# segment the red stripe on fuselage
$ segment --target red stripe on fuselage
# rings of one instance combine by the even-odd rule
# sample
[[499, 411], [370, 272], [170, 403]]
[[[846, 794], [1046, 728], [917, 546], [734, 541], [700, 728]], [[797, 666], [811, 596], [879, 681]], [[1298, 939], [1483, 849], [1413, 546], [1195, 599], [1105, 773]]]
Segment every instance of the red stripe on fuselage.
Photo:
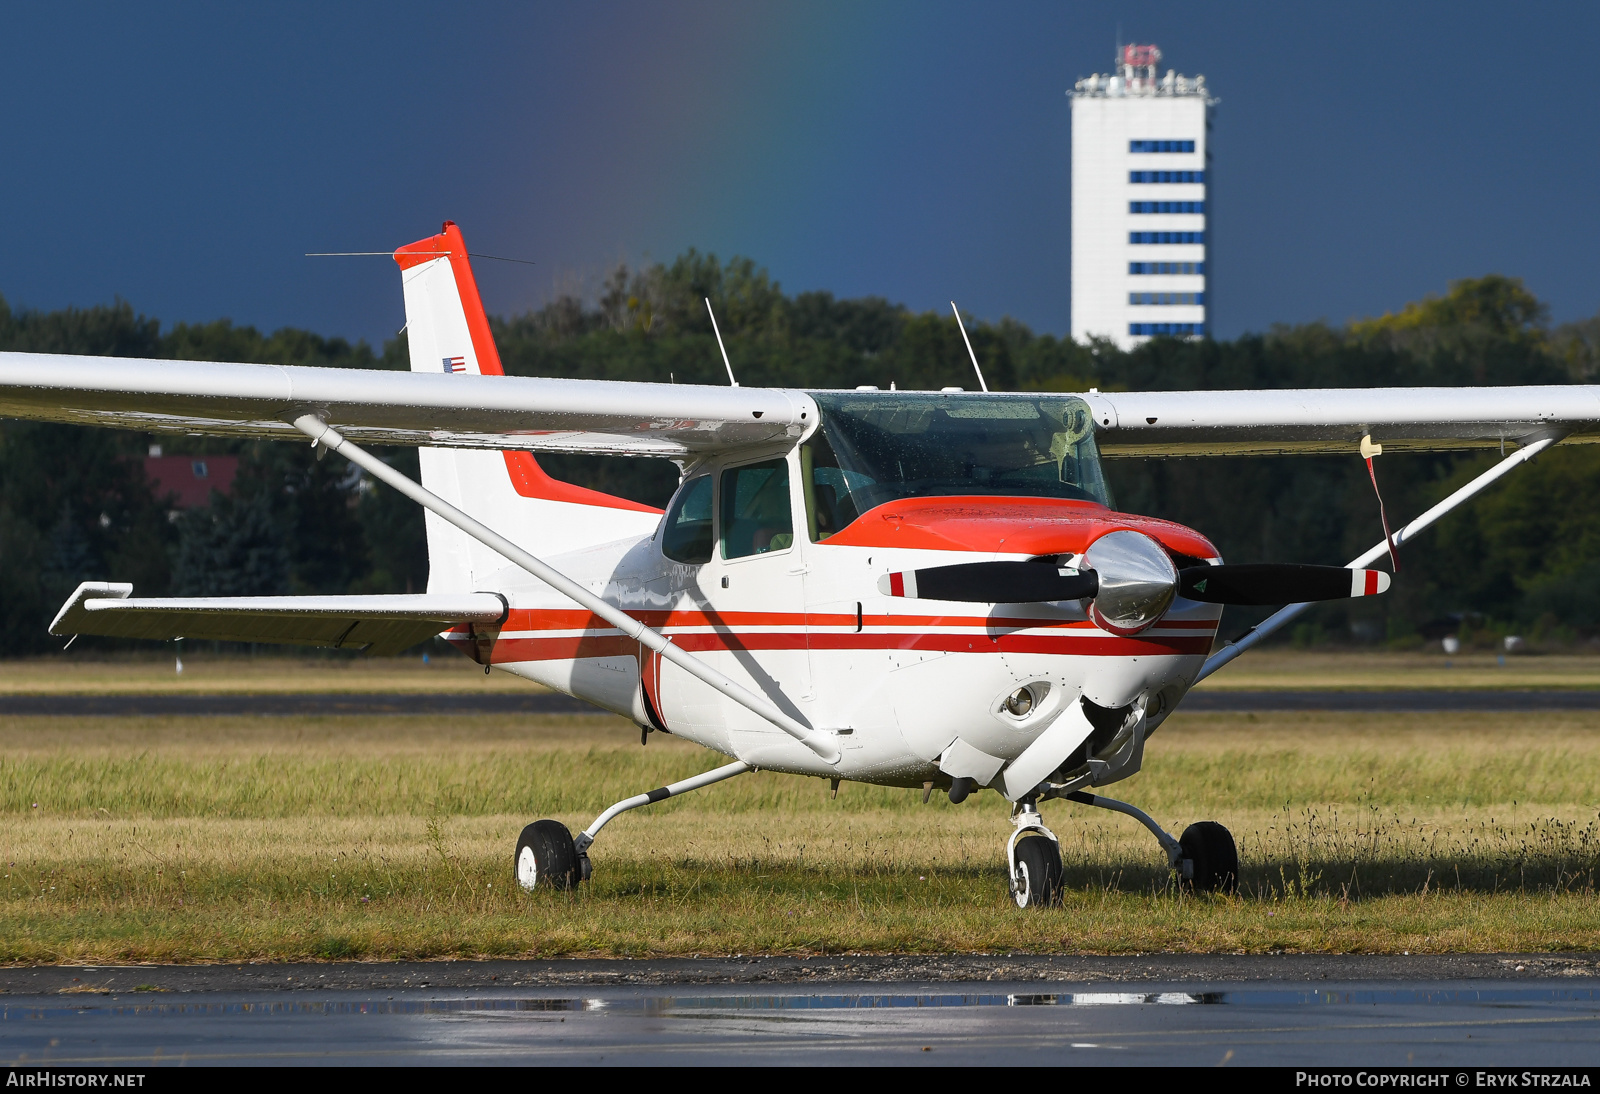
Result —
[[[1131, 639], [1098, 633], [1094, 635], [1033, 634], [1017, 632], [988, 634], [952, 634], [919, 632], [841, 633], [795, 631], [791, 632], [746, 632], [680, 633], [672, 636], [674, 645], [688, 652], [795, 650], [903, 650], [1092, 656], [1206, 655], [1212, 643], [1212, 635], [1178, 636], [1146, 635]], [[600, 635], [501, 638], [493, 644], [492, 663], [580, 659], [588, 657], [636, 656], [637, 642], [620, 634]], [[450, 632], [450, 639], [464, 644], [472, 640], [467, 633]]]
[[[733, 630], [744, 627], [857, 627], [858, 620], [854, 613], [711, 612], [696, 610], [628, 612], [630, 616], [659, 631], [691, 627], [714, 627]], [[915, 627], [960, 627], [994, 629], [1097, 629], [1091, 621], [1020, 617], [921, 615], [864, 615], [860, 623], [868, 628]], [[612, 630], [604, 620], [583, 609], [512, 609], [502, 627], [502, 631], [577, 630]], [[1162, 620], [1157, 626], [1162, 630], [1216, 631], [1217, 620]]]

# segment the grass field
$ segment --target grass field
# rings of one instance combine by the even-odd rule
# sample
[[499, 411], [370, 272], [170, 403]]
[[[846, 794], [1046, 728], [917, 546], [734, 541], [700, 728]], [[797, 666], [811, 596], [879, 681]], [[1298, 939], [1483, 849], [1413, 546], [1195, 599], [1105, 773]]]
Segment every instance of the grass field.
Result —
[[1206, 689], [1273, 689], [1314, 688], [1363, 690], [1392, 688], [1497, 689], [1526, 688], [1600, 688], [1600, 656], [1593, 654], [1513, 655], [1502, 657], [1490, 652], [1475, 651], [1448, 658], [1438, 651], [1308, 651], [1272, 648], [1252, 650], [1198, 685]]
[[0, 960], [101, 962], [498, 955], [1014, 951], [1526, 951], [1600, 948], [1596, 799], [1600, 754], [1595, 715], [1179, 715], [1152, 739], [1146, 770], [1117, 789], [1175, 830], [1196, 819], [1220, 819], [1236, 833], [1243, 861], [1243, 894], [1233, 899], [1184, 895], [1170, 884], [1153, 840], [1128, 819], [1059, 802], [1043, 807], [1062, 844], [1070, 889], [1062, 909], [1021, 912], [1009, 903], [1002, 874], [1006, 805], [990, 792], [953, 807], [940, 796], [846, 784], [832, 801], [826, 782], [760, 773], [624, 816], [605, 830], [593, 853], [597, 876], [576, 894], [524, 894], [511, 882], [511, 845], [524, 822], [552, 815], [579, 829], [610, 801], [720, 762], [706, 751], [656, 735], [642, 750], [634, 729], [610, 717], [11, 719], [0, 725]]
[[356, 655], [317, 657], [265, 656], [261, 657], [189, 655], [183, 659], [184, 671], [178, 674], [174, 656], [90, 660], [65, 655], [0, 662], [0, 694], [125, 694], [414, 693], [494, 690], [543, 689], [505, 672], [484, 673], [480, 666], [449, 649], [423, 662], [420, 657], [369, 658]]
[[[337, 655], [320, 657], [187, 655], [182, 675], [175, 671], [175, 658], [165, 655], [98, 660], [60, 655], [17, 661], [0, 661], [0, 694], [126, 694], [440, 692], [525, 689], [536, 686], [500, 671], [485, 676], [479, 666], [452, 651], [443, 651], [424, 664], [420, 657], [383, 658]], [[1448, 658], [1437, 652], [1350, 651], [1308, 651], [1270, 649], [1252, 651], [1201, 684], [1204, 689], [1343, 688], [1600, 688], [1600, 654], [1497, 657], [1494, 653], [1475, 652]]]

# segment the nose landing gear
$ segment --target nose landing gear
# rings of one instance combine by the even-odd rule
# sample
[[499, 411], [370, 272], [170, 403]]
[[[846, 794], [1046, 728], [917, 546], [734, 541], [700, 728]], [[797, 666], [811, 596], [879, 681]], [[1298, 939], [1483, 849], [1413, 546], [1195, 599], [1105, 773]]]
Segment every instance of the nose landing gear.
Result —
[[1034, 800], [1024, 800], [1014, 806], [1012, 818], [1015, 829], [1007, 844], [1010, 890], [1018, 908], [1057, 906], [1061, 901], [1063, 872], [1057, 839], [1043, 823]]

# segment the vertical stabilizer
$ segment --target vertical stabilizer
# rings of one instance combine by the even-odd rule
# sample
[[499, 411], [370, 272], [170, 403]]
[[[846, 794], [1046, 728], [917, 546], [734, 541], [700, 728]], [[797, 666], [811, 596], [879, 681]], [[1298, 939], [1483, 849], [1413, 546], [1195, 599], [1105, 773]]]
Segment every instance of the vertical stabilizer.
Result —
[[[422, 483], [449, 502], [478, 518], [537, 556], [543, 557], [653, 531], [660, 514], [658, 509], [551, 479], [528, 452], [424, 448], [419, 449]], [[491, 376], [504, 375], [460, 231], [454, 222], [446, 222], [439, 234], [396, 249], [394, 256], [402, 272], [411, 369], [418, 372]], [[426, 515], [430, 565], [429, 592], [471, 591], [493, 586], [492, 576], [508, 566], [501, 557], [431, 514]]]

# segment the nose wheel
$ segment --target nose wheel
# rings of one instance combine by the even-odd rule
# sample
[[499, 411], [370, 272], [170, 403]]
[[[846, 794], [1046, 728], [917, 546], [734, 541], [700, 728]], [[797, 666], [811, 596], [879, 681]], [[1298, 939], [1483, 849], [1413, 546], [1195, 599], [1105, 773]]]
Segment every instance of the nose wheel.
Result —
[[1011, 895], [1019, 908], [1058, 906], [1061, 902], [1063, 873], [1057, 838], [1043, 824], [1035, 802], [1021, 802], [1016, 806], [1012, 817], [1015, 829], [1007, 845]]

